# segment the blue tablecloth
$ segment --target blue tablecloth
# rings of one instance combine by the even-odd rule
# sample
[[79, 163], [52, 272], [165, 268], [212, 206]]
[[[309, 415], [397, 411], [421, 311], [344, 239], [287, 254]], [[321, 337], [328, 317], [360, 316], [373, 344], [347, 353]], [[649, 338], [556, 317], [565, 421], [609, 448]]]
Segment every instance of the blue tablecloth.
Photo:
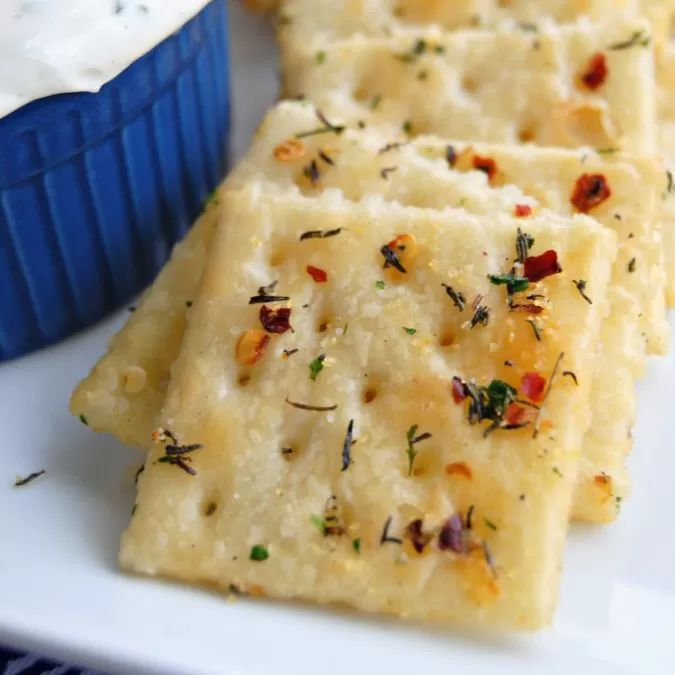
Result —
[[94, 671], [86, 670], [72, 666], [60, 664], [38, 656], [24, 654], [0, 646], [0, 675], [103, 675]]

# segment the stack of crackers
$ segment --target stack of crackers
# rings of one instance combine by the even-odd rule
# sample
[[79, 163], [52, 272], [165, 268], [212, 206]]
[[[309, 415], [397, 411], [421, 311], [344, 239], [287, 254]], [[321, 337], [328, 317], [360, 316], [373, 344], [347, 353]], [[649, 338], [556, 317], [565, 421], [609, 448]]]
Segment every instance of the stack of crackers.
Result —
[[513, 628], [539, 628], [553, 618], [568, 521], [611, 522], [617, 517], [630, 488], [625, 463], [635, 414], [635, 384], [649, 355], [667, 351], [666, 298], [675, 301], [675, 252], [673, 179], [658, 151], [675, 152], [675, 110], [668, 93], [675, 47], [668, 42], [673, 3], [603, 0], [486, 2], [478, 0], [284, 0], [278, 10], [284, 97], [266, 116], [247, 152], [72, 399], [71, 410], [93, 428], [148, 451], [131, 522], [121, 541], [120, 565], [129, 571], [215, 585], [223, 591], [346, 604], [359, 609], [416, 618]]

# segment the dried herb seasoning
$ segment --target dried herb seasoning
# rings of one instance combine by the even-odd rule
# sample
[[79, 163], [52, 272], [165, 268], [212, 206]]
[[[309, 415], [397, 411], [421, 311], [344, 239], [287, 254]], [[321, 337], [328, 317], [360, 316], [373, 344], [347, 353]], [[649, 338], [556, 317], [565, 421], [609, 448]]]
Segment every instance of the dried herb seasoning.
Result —
[[429, 544], [433, 537], [432, 533], [424, 532], [422, 519], [416, 519], [411, 521], [406, 528], [405, 533], [417, 553], [422, 553], [425, 547]]
[[386, 285], [384, 281], [383, 280], [379, 280], [375, 282], [375, 287], [379, 290], [384, 290]]
[[80, 422], [85, 425], [88, 426], [89, 426], [88, 420], [85, 415], [81, 414], [80, 413], [79, 418]]
[[322, 134], [331, 133], [338, 135], [342, 134], [346, 127], [343, 125], [336, 125], [330, 122], [320, 110], [316, 110], [316, 114], [322, 126], [317, 128], [295, 134], [295, 138], [299, 139]]
[[456, 512], [443, 523], [438, 538], [438, 546], [441, 551], [449, 550], [459, 554], [463, 554], [467, 551], [464, 533], [464, 524], [460, 513]]
[[352, 547], [355, 553], [360, 554], [361, 550], [361, 540], [360, 538], [356, 538], [352, 540]]
[[508, 274], [487, 274], [488, 278], [492, 284], [497, 286], [502, 285], [506, 285], [508, 294], [511, 295], [527, 290], [530, 284], [529, 278], [519, 277], [511, 273]]
[[529, 255], [529, 251], [535, 243], [535, 239], [529, 234], [524, 232], [518, 227], [516, 238], [516, 258], [519, 263], [524, 264]]
[[308, 179], [312, 185], [316, 185], [320, 179], [320, 172], [317, 161], [313, 158], [307, 165], [303, 167], [303, 173], [304, 177]]
[[583, 298], [588, 304], [593, 304], [591, 298], [585, 293], [587, 284], [586, 280], [581, 279], [579, 280], [573, 280], [572, 282], [576, 287], [580, 294]]
[[573, 371], [567, 370], [565, 370], [561, 372], [563, 376], [570, 377], [577, 386], [578, 386], [578, 379], [576, 375]]
[[354, 420], [350, 419], [343, 444], [342, 453], [342, 464], [341, 471], [346, 471], [352, 462], [351, 455], [351, 450], [354, 443], [353, 436]]
[[281, 308], [275, 309], [262, 305], [259, 313], [259, 317], [262, 327], [269, 333], [281, 335], [290, 330], [294, 331], [290, 324], [291, 308]]
[[391, 142], [386, 144], [386, 145], [379, 149], [377, 154], [384, 154], [399, 149], [405, 144], [401, 142]]
[[331, 166], [335, 166], [335, 162], [325, 151], [321, 150], [320, 150], [318, 154], [319, 158], [327, 164]]
[[486, 526], [490, 529], [494, 531], [497, 531], [498, 529], [497, 525], [491, 521], [491, 520], [486, 517], [483, 518], [484, 522]]
[[[159, 457], [155, 462], [175, 466], [192, 476], [196, 476], [197, 472], [191, 465], [192, 460], [191, 452], [192, 453], [203, 448], [203, 444], [179, 444], [175, 435], [169, 429], [160, 429], [153, 431], [153, 442], [164, 442], [164, 455]], [[166, 443], [167, 439], [172, 443]]]
[[334, 228], [336, 229], [320, 230], [314, 230], [305, 232], [300, 235], [299, 240], [302, 241], [313, 239], [323, 239], [339, 235], [343, 230], [345, 228]]
[[408, 459], [408, 476], [412, 475], [414, 461], [417, 455], [417, 450], [415, 446], [419, 443], [432, 437], [432, 434], [427, 432], [417, 435], [418, 425], [415, 424], [410, 427], [406, 433], [407, 442], [408, 446], [406, 452]]
[[457, 291], [447, 284], [443, 283], [440, 285], [445, 289], [446, 293], [450, 298], [455, 306], [460, 312], [464, 310], [466, 303], [465, 297], [462, 293]]
[[380, 545], [384, 545], [386, 543], [402, 544], [403, 543], [402, 539], [396, 537], [392, 537], [389, 532], [393, 517], [389, 516], [386, 520], [383, 529], [380, 539]]
[[397, 252], [387, 244], [385, 244], [380, 248], [380, 252], [383, 256], [385, 260], [383, 267], [384, 268], [392, 267], [398, 271], [405, 274], [407, 271], [400, 261]]
[[479, 325], [483, 326], [487, 326], [489, 322], [489, 309], [486, 305], [478, 304], [475, 308], [474, 313], [469, 323], [471, 329], [472, 329]]
[[283, 351], [283, 355], [286, 359], [293, 355], [299, 352], [299, 348], [294, 348], [292, 349], [284, 349]]
[[631, 273], [635, 272], [636, 268], [636, 258], [634, 257], [629, 261], [628, 266], [628, 272]]
[[269, 558], [269, 554], [268, 550], [265, 546], [261, 545], [254, 545], [251, 549], [249, 557], [251, 561], [261, 562], [266, 560]]
[[286, 397], [285, 402], [293, 407], [297, 409], [308, 411], [319, 412], [328, 412], [336, 410], [339, 406], [336, 404], [325, 406], [314, 406], [314, 405], [295, 402]]
[[326, 357], [325, 353], [320, 355], [311, 361], [309, 365], [310, 374], [310, 378], [312, 381], [316, 381], [318, 376], [325, 366], [323, 364]]
[[541, 400], [541, 404], [536, 417], [534, 425], [533, 438], [537, 437], [539, 432], [541, 416], [545, 403], [548, 398], [556, 376], [565, 355], [562, 351], [557, 358], [548, 380], [548, 384]]
[[405, 326], [401, 328], [410, 336], [414, 336], [417, 332], [417, 329], [409, 327], [405, 327]]
[[25, 477], [17, 477], [14, 482], [14, 487], [22, 487], [27, 485], [31, 483], [35, 480], [46, 474], [46, 470], [44, 469], [31, 473]]
[[384, 180], [388, 180], [389, 175], [394, 172], [397, 171], [398, 167], [392, 166], [394, 167], [385, 167], [380, 170], [380, 175]]
[[632, 34], [627, 40], [614, 43], [607, 48], [610, 50], [615, 51], [627, 49], [635, 46], [644, 47], [648, 47], [651, 42], [651, 37], [643, 29], [639, 29]]
[[458, 155], [453, 145], [447, 145], [445, 149], [445, 158], [449, 168], [454, 168]]
[[291, 299], [289, 296], [273, 295], [274, 291], [278, 283], [278, 279], [265, 286], [259, 287], [257, 296], [252, 296], [249, 300], [249, 305], [277, 302], [285, 302]]
[[538, 342], [542, 342], [541, 330], [535, 319], [529, 318], [525, 320], [531, 327], [535, 338]]

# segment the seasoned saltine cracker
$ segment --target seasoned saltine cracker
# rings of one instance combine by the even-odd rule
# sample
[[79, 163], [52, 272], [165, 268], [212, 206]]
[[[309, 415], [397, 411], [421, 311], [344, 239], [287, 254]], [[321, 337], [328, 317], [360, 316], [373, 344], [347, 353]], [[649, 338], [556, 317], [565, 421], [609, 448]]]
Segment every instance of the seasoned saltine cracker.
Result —
[[605, 22], [619, 14], [637, 14], [640, 8], [635, 0], [513, 0], [506, 2], [495, 0], [345, 0], [337, 9], [334, 0], [282, 0], [279, 24], [282, 43], [289, 41], [314, 41], [318, 43], [350, 37], [356, 34], [375, 36], [389, 35], [434, 25], [448, 31], [466, 29], [493, 28], [506, 21], [515, 22], [526, 30], [535, 31], [542, 21], [569, 23], [584, 17], [599, 22]]
[[[363, 610], [462, 623], [534, 628], [551, 620], [582, 432], [587, 421], [591, 348], [600, 325], [616, 236], [587, 217], [534, 216], [526, 224], [532, 239], [517, 231], [523, 222], [505, 213], [479, 217], [455, 210], [435, 211], [401, 207], [374, 197], [356, 205], [334, 192], [313, 199], [272, 194], [252, 186], [225, 196], [220, 221], [161, 416], [161, 426], [141, 477], [135, 514], [122, 542], [120, 561], [125, 569], [276, 597], [346, 603]], [[508, 311], [506, 286], [493, 286], [487, 276], [510, 271], [518, 247], [526, 269], [547, 275], [529, 290], [547, 295], [551, 304], [546, 337], [538, 342], [525, 314]], [[592, 308], [580, 296], [571, 280], [585, 278], [596, 303]], [[562, 371], [577, 373], [577, 384]]]
[[505, 27], [494, 30], [445, 33], [433, 28], [409, 34], [378, 38], [357, 37], [324, 44], [318, 54], [311, 43], [294, 42], [282, 51], [285, 92], [291, 97], [304, 96], [318, 105], [333, 123], [376, 124], [407, 137], [430, 133], [459, 139], [511, 143], [528, 142], [565, 147], [587, 146], [645, 152], [653, 151], [655, 142], [653, 52], [648, 40], [627, 48], [614, 48], [638, 33], [648, 35], [648, 22], [620, 20], [601, 25], [584, 21], [563, 27], [545, 26], [535, 33]]
[[[251, 181], [267, 181], [269, 190], [297, 190], [311, 196], [336, 187], [350, 200], [360, 200], [367, 194], [381, 194], [389, 201], [429, 208], [459, 206], [474, 213], [513, 213], [516, 207], [529, 206], [535, 214], [545, 207], [570, 215], [574, 210], [570, 199], [579, 177], [585, 173], [605, 175], [612, 192], [609, 198], [590, 212], [619, 235], [619, 251], [610, 289], [613, 318], [607, 322], [598, 345], [593, 391], [593, 427], [597, 433], [584, 441], [584, 468], [579, 477], [581, 495], [572, 509], [575, 517], [597, 521], [611, 520], [616, 514], [616, 498], [625, 498], [628, 483], [623, 459], [630, 446], [629, 432], [634, 420], [634, 396], [630, 373], [640, 372], [644, 359], [646, 333], [652, 352], [663, 347], [667, 337], [663, 305], [663, 276], [654, 221], [660, 195], [655, 184], [660, 174], [648, 158], [629, 158], [617, 153], [601, 155], [591, 152], [475, 144], [469, 153], [465, 145], [427, 137], [402, 145], [390, 145], [385, 138], [371, 131], [347, 130], [340, 134], [322, 134], [294, 139], [317, 124], [315, 109], [303, 103], [283, 103], [269, 113], [246, 157], [229, 180], [230, 185], [243, 185]], [[162, 312], [145, 321], [146, 309], [142, 301], [125, 332], [134, 330], [134, 340], [119, 338], [73, 399], [73, 413], [85, 415], [93, 426], [117, 434], [123, 429], [125, 440], [145, 448], [164, 394], [155, 388], [130, 394], [124, 391], [123, 372], [132, 365], [149, 371], [148, 381], [168, 383], [170, 366], [178, 352], [183, 333], [162, 329]], [[192, 297], [198, 278], [191, 267], [192, 285], [186, 283], [183, 265], [171, 263], [173, 275], [181, 275], [178, 285], [182, 291], [168, 317], [188, 313], [184, 297]], [[496, 171], [490, 181], [466, 159], [480, 157], [494, 162]], [[315, 184], [302, 170], [317, 159], [318, 177]], [[153, 362], [135, 347], [149, 349], [158, 355]], [[449, 147], [455, 155], [452, 171], [448, 164]], [[625, 386], [619, 386], [615, 373], [620, 373]], [[210, 235], [210, 230], [192, 236], [202, 238]], [[634, 184], [644, 186], [636, 195]], [[595, 477], [606, 475], [600, 484]], [[209, 245], [201, 242], [200, 252]]]
[[71, 397], [70, 406], [71, 412], [96, 431], [113, 433], [122, 442], [145, 448], [155, 420], [164, 399], [172, 365], [182, 340], [189, 309], [204, 267], [207, 248], [217, 220], [217, 204], [210, 204], [183, 241], [176, 246], [169, 261], [143, 296], [121, 331], [111, 339], [106, 353], [94, 367], [88, 377], [80, 383]]

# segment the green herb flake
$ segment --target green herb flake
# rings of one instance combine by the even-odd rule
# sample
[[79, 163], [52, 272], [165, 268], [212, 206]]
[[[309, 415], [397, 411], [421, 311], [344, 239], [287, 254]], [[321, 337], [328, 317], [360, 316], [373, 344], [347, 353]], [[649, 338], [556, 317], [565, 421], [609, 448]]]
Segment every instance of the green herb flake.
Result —
[[383, 280], [379, 280], [375, 282], [375, 287], [380, 290], [384, 290], [386, 285], [384, 281]]
[[325, 535], [326, 525], [325, 520], [321, 517], [313, 513], [310, 517], [311, 522], [322, 535]]
[[315, 55], [315, 62], [320, 65], [326, 62], [326, 52], [323, 50], [319, 50]]
[[581, 279], [579, 280], [573, 280], [573, 282], [583, 299], [589, 304], [593, 304], [591, 298], [585, 293], [587, 284], [586, 280]]
[[490, 529], [496, 532], [498, 528], [496, 524], [487, 518], [484, 518], [484, 522], [486, 526]]
[[361, 540], [360, 538], [356, 538], [352, 540], [352, 546], [355, 553], [360, 554], [361, 550]]
[[554, 466], [552, 469], [552, 470], [558, 477], [562, 478], [563, 476], [563, 475], [559, 468]]
[[417, 333], [417, 329], [408, 327], [402, 327], [405, 332], [410, 336], [413, 336]]
[[375, 94], [377, 95], [374, 95], [370, 103], [370, 110], [374, 110], [378, 108], [382, 100], [382, 96], [379, 94]]
[[319, 374], [323, 369], [324, 367], [323, 363], [326, 357], [325, 354], [322, 354], [317, 357], [309, 364], [310, 374], [310, 378], [312, 381], [316, 381]]
[[530, 324], [536, 340], [540, 343], [542, 341], [541, 330], [537, 322], [533, 319], [529, 318], [525, 321]]
[[269, 558], [269, 554], [267, 548], [262, 545], [256, 545], [251, 548], [249, 559], [253, 561], [260, 562], [264, 561]]
[[609, 46], [608, 49], [614, 51], [627, 49], [634, 46], [647, 47], [651, 44], [651, 37], [641, 29], [634, 32], [629, 39], [615, 43]]
[[411, 121], [410, 120], [406, 120], [402, 125], [402, 129], [405, 134], [409, 136], [413, 134], [413, 126]]
[[529, 287], [529, 280], [524, 277], [518, 277], [513, 274], [489, 274], [488, 278], [492, 284], [497, 286], [506, 284], [509, 295], [524, 291]]
[[636, 258], [634, 257], [629, 261], [628, 266], [628, 272], [631, 273], [635, 272], [636, 268]]
[[79, 418], [80, 422], [85, 425], [88, 426], [89, 426], [88, 420], [87, 419], [85, 415], [81, 414], [80, 413]]
[[417, 435], [418, 425], [416, 424], [410, 427], [407, 432], [406, 435], [408, 446], [406, 453], [408, 457], [408, 476], [412, 475], [413, 466], [417, 453], [416, 444], [424, 440], [431, 438], [431, 434], [427, 432]]

